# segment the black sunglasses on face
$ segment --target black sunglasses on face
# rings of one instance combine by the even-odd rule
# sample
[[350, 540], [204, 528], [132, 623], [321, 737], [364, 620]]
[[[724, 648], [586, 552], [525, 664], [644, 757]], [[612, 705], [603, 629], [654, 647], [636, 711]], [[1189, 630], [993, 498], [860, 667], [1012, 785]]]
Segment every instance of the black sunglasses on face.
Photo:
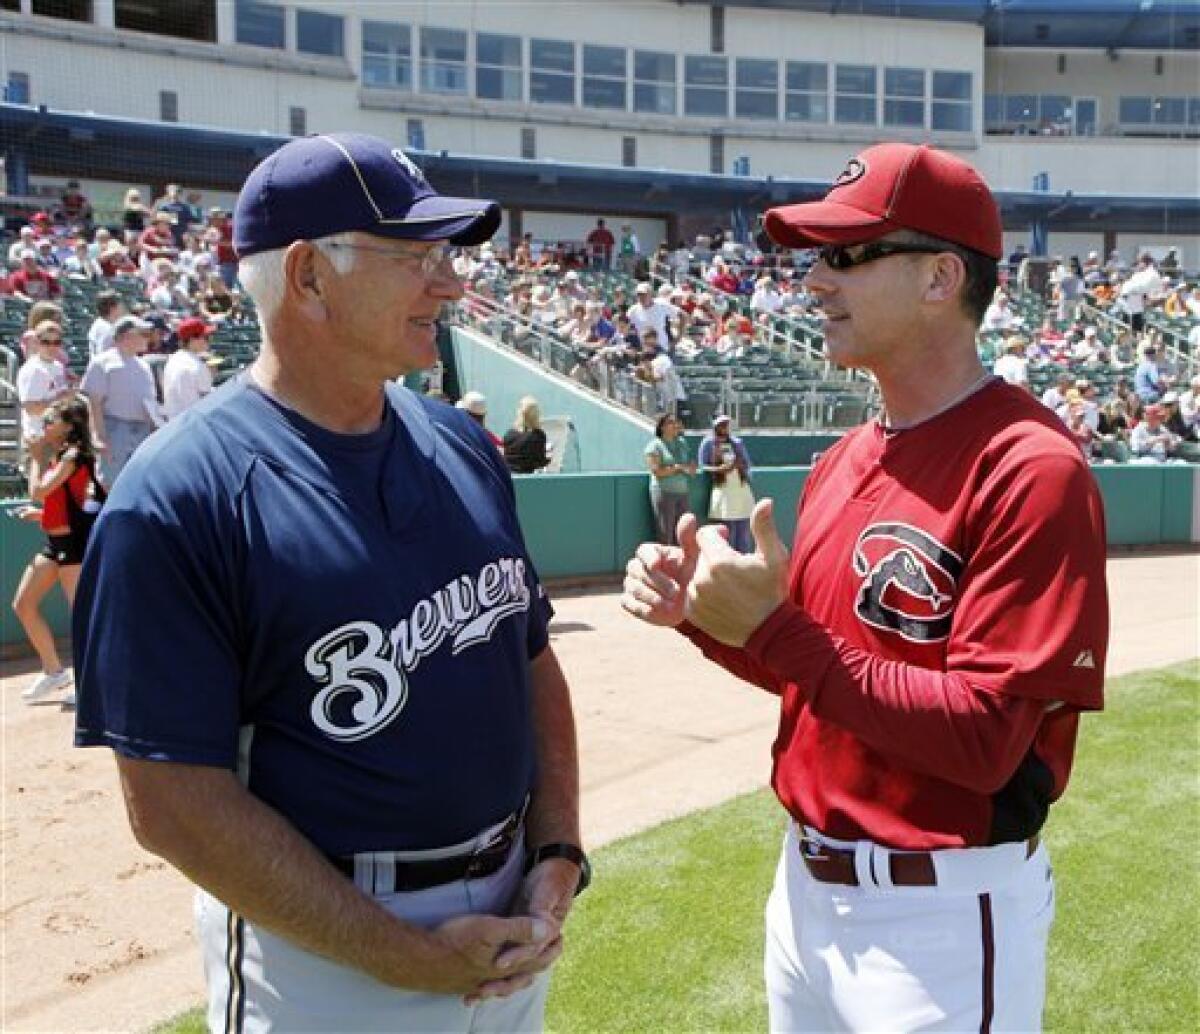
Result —
[[940, 254], [952, 250], [941, 246], [880, 241], [859, 245], [840, 246], [832, 245], [819, 248], [818, 253], [820, 259], [833, 269], [843, 271], [887, 256], [903, 254]]

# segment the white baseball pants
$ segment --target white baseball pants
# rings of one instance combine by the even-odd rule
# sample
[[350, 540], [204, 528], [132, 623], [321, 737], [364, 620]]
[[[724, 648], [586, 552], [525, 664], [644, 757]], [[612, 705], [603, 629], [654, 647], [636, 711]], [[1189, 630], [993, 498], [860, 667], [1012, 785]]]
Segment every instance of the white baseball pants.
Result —
[[[382, 984], [366, 974], [301, 949], [263, 929], [255, 927], [204, 891], [196, 892], [196, 924], [202, 948], [208, 992], [207, 1023], [212, 1034], [260, 1034], [286, 1032], [428, 1032], [432, 1034], [514, 1034], [541, 1031], [550, 973], [542, 973], [530, 988], [503, 999], [488, 999], [473, 1007], [464, 1006], [461, 997], [401, 990]], [[460, 881], [415, 892], [376, 895], [376, 900], [396, 916], [426, 929], [465, 913], [504, 914], [523, 877], [524, 841], [519, 837], [505, 866], [487, 878]], [[417, 852], [394, 857], [425, 857], [444, 852]]]
[[[871, 873], [889, 873], [885, 849], [868, 843], [852, 844], [814, 836], [831, 847], [857, 848], [864, 864], [857, 865], [861, 887], [818, 883], [805, 866], [794, 824], [788, 831], [766, 911], [765, 975], [772, 1034], [841, 1031], [1037, 1032], [1041, 1029], [1048, 935], [1054, 912], [1054, 881], [1044, 843], [1026, 859], [1026, 844], [934, 852], [938, 885], [933, 887], [893, 887], [867, 883]], [[866, 864], [873, 849], [875, 865]]]

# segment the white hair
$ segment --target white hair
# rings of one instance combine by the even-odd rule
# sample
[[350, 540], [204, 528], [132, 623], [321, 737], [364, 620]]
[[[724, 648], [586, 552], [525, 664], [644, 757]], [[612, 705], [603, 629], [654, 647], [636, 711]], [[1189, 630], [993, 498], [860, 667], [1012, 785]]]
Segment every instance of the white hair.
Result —
[[[284, 293], [284, 259], [287, 246], [255, 253], [241, 258], [238, 268], [238, 276], [243, 288], [253, 301], [263, 321], [270, 319], [282, 304]], [[316, 239], [311, 242], [331, 264], [339, 275], [346, 275], [353, 271], [357, 255], [352, 249], [334, 246], [353, 243], [353, 233], [345, 232]]]

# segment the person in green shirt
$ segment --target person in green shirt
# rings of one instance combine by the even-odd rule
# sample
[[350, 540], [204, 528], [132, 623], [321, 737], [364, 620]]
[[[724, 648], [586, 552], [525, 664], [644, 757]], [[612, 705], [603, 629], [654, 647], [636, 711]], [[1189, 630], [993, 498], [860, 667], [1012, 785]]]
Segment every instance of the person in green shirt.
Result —
[[650, 473], [650, 499], [655, 518], [659, 543], [666, 545], [677, 545], [676, 530], [680, 517], [688, 511], [689, 499], [688, 478], [696, 473], [696, 464], [688, 460], [688, 451], [681, 421], [671, 414], [663, 414], [656, 422], [655, 435], [645, 447], [644, 452]]

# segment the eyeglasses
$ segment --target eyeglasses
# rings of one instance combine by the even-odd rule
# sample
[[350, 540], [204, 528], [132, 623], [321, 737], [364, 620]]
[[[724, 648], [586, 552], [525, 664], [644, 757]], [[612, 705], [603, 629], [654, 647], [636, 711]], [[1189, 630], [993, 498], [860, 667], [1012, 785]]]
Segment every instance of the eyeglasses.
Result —
[[430, 278], [451, 268], [451, 258], [452, 246], [447, 243], [438, 243], [429, 248], [418, 251], [410, 251], [399, 248], [385, 248], [339, 242], [334, 241], [323, 245], [330, 248], [378, 253], [402, 260], [418, 262], [423, 276]]
[[64, 339], [60, 336], [56, 335], [54, 336], [43, 336], [39, 337], [40, 341], [47, 344], [55, 344], [60, 343]]
[[[940, 254], [953, 250], [942, 246], [880, 241], [860, 245], [842, 246], [825, 246], [818, 249], [819, 258], [832, 269], [843, 271], [888, 256], [902, 254]], [[858, 249], [855, 253], [852, 249]]]

